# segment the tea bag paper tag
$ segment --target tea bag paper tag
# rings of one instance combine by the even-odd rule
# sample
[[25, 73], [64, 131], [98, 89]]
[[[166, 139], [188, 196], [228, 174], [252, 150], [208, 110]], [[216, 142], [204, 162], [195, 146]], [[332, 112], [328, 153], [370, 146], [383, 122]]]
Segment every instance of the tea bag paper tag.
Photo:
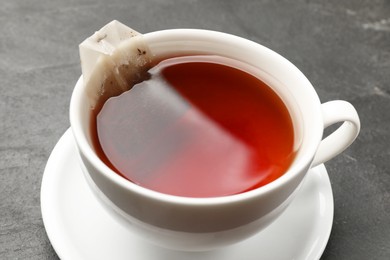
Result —
[[107, 78], [113, 87], [120, 89], [112, 91], [114, 96], [130, 88], [129, 83], [135, 75], [140, 74], [151, 61], [150, 52], [140, 33], [119, 22], [114, 20], [103, 27], [81, 43], [79, 47], [83, 79], [88, 95], [91, 99], [91, 106], [93, 107], [98, 97], [107, 91]]

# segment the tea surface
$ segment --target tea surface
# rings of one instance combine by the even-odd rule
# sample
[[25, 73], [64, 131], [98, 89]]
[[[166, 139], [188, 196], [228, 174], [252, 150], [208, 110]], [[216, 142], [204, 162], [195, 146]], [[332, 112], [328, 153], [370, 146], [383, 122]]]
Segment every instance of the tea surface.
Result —
[[125, 178], [141, 186], [163, 193], [188, 197], [211, 197], [231, 195], [244, 192], [264, 185], [280, 177], [289, 167], [294, 157], [294, 132], [291, 118], [285, 105], [272, 89], [259, 79], [245, 71], [245, 67], [236, 68], [231, 60], [217, 56], [186, 56], [164, 60], [152, 68], [145, 79], [117, 97], [112, 97], [107, 100], [100, 111], [94, 110], [92, 130], [95, 148], [103, 161], [116, 172]]

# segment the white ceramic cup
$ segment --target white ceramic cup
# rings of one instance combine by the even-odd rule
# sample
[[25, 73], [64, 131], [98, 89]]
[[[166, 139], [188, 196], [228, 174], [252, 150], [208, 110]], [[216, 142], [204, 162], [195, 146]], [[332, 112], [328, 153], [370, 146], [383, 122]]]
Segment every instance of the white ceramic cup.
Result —
[[[91, 187], [104, 207], [117, 221], [121, 221], [125, 228], [130, 228], [142, 237], [158, 245], [179, 250], [208, 250], [232, 244], [243, 240], [255, 234], [275, 220], [290, 203], [309, 169], [331, 159], [349, 146], [357, 136], [360, 128], [360, 122], [356, 111], [350, 103], [343, 101], [333, 101], [321, 104], [316, 92], [308, 80], [292, 63], [273, 51], [257, 43], [235, 36], [214, 31], [187, 29], [176, 29], [153, 32], [142, 36], [155, 56], [169, 56], [185, 54], [213, 54], [227, 57], [247, 63], [255, 68], [254, 73], [273, 88], [285, 102], [293, 119], [296, 142], [299, 146], [296, 157], [288, 171], [278, 179], [262, 187], [240, 194], [222, 197], [208, 198], [193, 198], [181, 197], [164, 194], [141, 187], [121, 177], [104, 164], [95, 153], [90, 136], [90, 125], [91, 107], [81, 77], [76, 85], [71, 99], [70, 112], [71, 127], [76, 141], [84, 173]], [[340, 127], [323, 140], [323, 129], [336, 122], [344, 122]]]

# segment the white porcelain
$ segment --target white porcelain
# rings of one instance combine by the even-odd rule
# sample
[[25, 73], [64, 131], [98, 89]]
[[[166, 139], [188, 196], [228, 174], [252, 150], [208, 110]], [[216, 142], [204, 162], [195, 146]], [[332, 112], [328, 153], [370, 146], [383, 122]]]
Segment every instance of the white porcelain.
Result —
[[[180, 250], [208, 250], [232, 244], [254, 235], [278, 218], [295, 196], [303, 179], [310, 168], [331, 159], [351, 144], [358, 134], [360, 127], [358, 115], [352, 105], [344, 101], [332, 101], [322, 105], [314, 89], [308, 80], [294, 65], [278, 54], [261, 45], [239, 37], [223, 33], [203, 30], [185, 29], [175, 29], [144, 34], [143, 38], [153, 54], [159, 57], [191, 53], [221, 55], [244, 62], [253, 67], [253, 73], [271, 86], [281, 97], [288, 107], [292, 116], [297, 143], [299, 147], [296, 158], [290, 168], [284, 175], [273, 182], [260, 188], [240, 194], [230, 196], [213, 198], [189, 198], [173, 196], [146, 189], [126, 180], [115, 173], [98, 158], [92, 147], [89, 134], [90, 99], [86, 95], [82, 78], [77, 82], [71, 99], [70, 112], [71, 127], [80, 154], [82, 168], [91, 187], [105, 207], [107, 212], [133, 232], [159, 245]], [[337, 122], [344, 122], [342, 126], [325, 139], [321, 141], [324, 127]]]
[[69, 129], [57, 143], [47, 163], [43, 177], [41, 191], [41, 205], [43, 221], [49, 238], [59, 257], [64, 260], [107, 259], [123, 260], [127, 259], [148, 260], [234, 260], [238, 259], [253, 260], [263, 259], [282, 260], [290, 259], [309, 260], [319, 259], [327, 243], [331, 230], [333, 218], [333, 200], [331, 186], [325, 167], [321, 165], [310, 170], [304, 181], [296, 197], [285, 211], [275, 222], [258, 234], [249, 239], [235, 245], [218, 250], [206, 252], [182, 252], [169, 250], [155, 246], [140, 239], [109, 214], [90, 189], [79, 166], [78, 155], [72, 134]]

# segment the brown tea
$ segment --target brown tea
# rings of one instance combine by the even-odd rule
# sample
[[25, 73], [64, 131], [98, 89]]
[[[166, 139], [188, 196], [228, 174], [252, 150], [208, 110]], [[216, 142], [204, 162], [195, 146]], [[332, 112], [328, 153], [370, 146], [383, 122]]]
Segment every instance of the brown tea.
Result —
[[245, 66], [237, 67], [234, 62], [227, 58], [216, 56], [184, 56], [164, 60], [149, 70], [147, 75], [129, 90], [118, 96], [103, 100], [93, 112], [92, 136], [97, 153], [106, 164], [123, 177], [143, 187], [167, 194], [189, 197], [215, 197], [241, 193], [267, 184], [281, 176], [289, 167], [294, 157], [294, 132], [291, 118], [285, 105], [275, 92], [262, 81], [245, 70]]

